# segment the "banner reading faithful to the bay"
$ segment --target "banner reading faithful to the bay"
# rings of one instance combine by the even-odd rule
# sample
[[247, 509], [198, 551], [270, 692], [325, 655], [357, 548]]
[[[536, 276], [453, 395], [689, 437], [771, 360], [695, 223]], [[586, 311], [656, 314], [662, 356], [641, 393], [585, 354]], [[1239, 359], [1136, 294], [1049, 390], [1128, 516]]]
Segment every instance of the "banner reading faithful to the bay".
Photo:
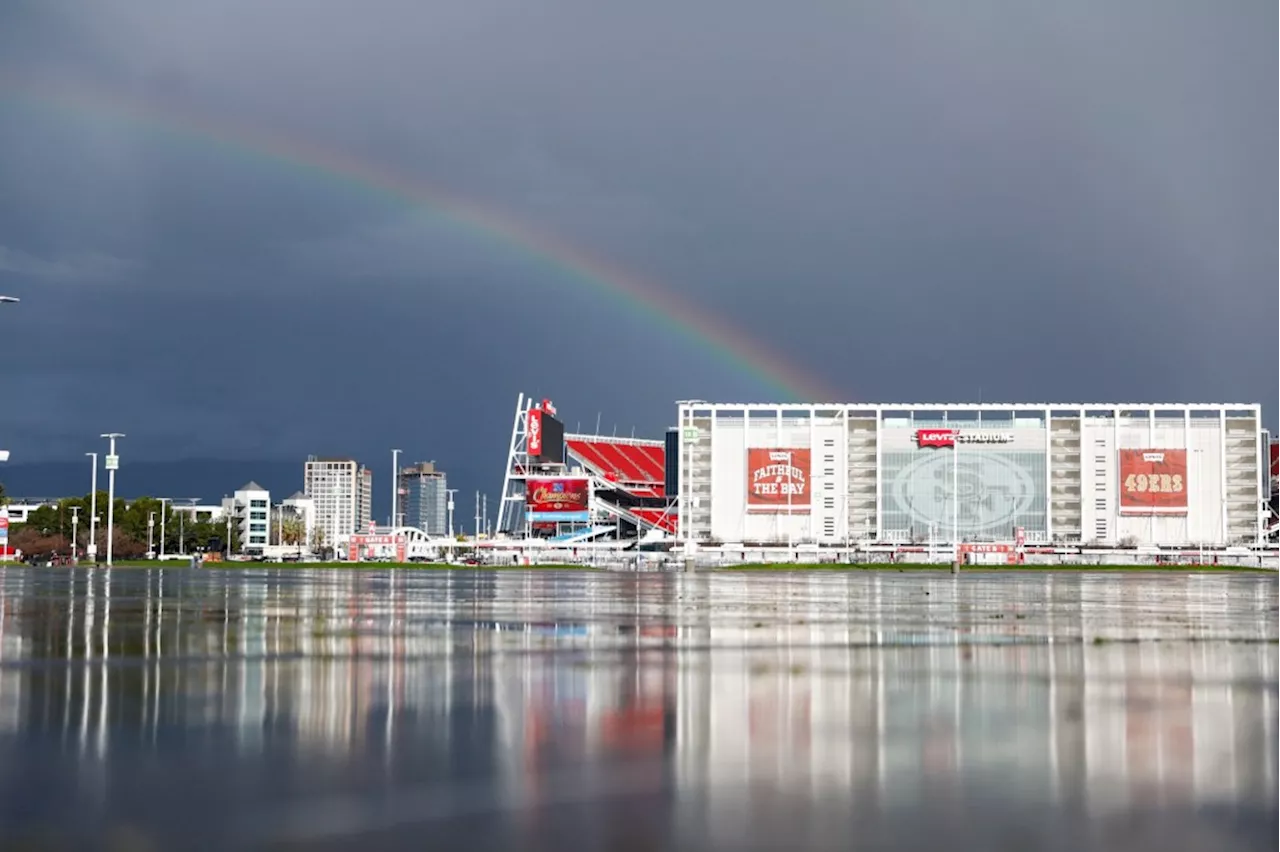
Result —
[[748, 448], [747, 453], [747, 511], [755, 513], [805, 513], [809, 511], [811, 502], [809, 486], [810, 458], [810, 448]]

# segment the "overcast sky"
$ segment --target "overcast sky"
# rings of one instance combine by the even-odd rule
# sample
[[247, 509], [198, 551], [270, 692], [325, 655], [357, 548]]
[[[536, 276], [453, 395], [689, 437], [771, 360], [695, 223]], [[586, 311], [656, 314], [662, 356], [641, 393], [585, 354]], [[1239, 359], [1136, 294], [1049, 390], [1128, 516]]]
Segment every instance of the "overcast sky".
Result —
[[[10, 0], [0, 4], [0, 290], [23, 300], [1, 314], [7, 345], [2, 441], [24, 460], [76, 458], [105, 430], [125, 431], [133, 458], [302, 458], [307, 452], [356, 454], [382, 470], [389, 446], [450, 466], [501, 465], [517, 391], [553, 397], [568, 423], [659, 437], [679, 398], [776, 399], [776, 387], [509, 245], [359, 187], [130, 118], [110, 105], [130, 99], [156, 115], [193, 114], [213, 126], [245, 128], [447, 189], [687, 297], [846, 400], [1261, 401], [1275, 423], [1277, 376], [1277, 12], [1274, 0], [864, 2], [511, 0]], [[38, 93], [65, 87], [106, 108], [69, 108]]]

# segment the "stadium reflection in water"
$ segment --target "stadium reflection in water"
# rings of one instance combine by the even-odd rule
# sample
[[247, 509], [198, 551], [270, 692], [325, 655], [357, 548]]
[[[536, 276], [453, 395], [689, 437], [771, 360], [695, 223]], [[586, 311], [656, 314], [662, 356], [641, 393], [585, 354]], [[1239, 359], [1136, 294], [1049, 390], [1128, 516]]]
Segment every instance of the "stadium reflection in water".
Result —
[[1197, 849], [1274, 848], [1277, 790], [1276, 577], [1256, 575], [960, 575], [858, 572], [781, 575], [628, 575], [497, 572], [254, 571], [0, 569], [0, 835], [59, 848], [390, 848], [430, 838], [433, 848], [908, 848]]

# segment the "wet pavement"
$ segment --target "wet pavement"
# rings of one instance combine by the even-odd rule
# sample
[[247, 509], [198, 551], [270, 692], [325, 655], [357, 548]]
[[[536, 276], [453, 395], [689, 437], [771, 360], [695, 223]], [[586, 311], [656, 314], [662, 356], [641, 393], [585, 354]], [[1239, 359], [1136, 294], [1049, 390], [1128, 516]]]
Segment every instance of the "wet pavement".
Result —
[[849, 572], [638, 575], [536, 571], [72, 570], [0, 568], [0, 849], [762, 849], [1203, 850], [1277, 848], [1277, 577], [1257, 574]]

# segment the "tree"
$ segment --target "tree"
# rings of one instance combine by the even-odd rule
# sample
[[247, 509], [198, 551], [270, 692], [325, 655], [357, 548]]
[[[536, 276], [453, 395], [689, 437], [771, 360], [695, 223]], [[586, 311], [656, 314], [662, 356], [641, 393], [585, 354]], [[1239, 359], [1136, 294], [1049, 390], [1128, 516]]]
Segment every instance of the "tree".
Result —
[[36, 556], [46, 556], [56, 553], [70, 553], [70, 542], [55, 531], [45, 532], [29, 523], [21, 525], [10, 538], [10, 545], [25, 555]]
[[296, 516], [286, 516], [282, 521], [280, 527], [281, 533], [280, 537], [284, 544], [292, 546], [299, 546], [304, 543], [306, 531], [303, 519]]

